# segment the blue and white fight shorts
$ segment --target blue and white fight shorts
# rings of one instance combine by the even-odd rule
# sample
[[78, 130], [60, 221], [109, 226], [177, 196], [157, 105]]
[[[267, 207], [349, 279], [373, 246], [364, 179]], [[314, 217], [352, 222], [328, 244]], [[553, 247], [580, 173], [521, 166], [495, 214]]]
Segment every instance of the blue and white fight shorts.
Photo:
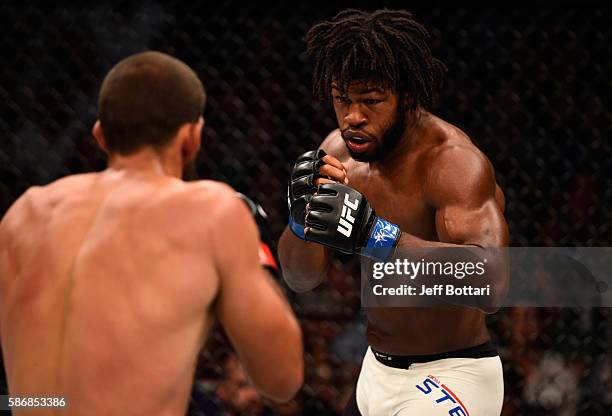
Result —
[[356, 390], [344, 413], [345, 416], [422, 416], [499, 416], [502, 409], [504, 390], [502, 364], [493, 344], [487, 343], [463, 350], [429, 356], [394, 356], [374, 351], [369, 347], [364, 358]]

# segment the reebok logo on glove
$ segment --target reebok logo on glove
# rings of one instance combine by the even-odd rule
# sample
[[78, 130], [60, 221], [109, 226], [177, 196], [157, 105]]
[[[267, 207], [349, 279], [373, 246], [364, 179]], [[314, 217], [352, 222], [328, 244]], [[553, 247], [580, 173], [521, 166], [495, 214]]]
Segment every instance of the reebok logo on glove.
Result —
[[344, 194], [344, 202], [342, 208], [341, 216], [338, 223], [337, 227], [337, 231], [347, 237], [350, 237], [352, 232], [353, 226], [355, 219], [352, 214], [358, 208], [359, 202], [357, 198], [351, 202], [349, 198], [349, 194]]

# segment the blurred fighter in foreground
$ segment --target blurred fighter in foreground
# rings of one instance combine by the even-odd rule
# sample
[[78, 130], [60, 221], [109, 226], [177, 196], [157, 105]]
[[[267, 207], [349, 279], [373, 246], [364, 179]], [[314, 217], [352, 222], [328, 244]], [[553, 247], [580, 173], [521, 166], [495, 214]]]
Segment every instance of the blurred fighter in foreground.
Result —
[[[507, 226], [503, 216], [504, 197], [496, 183], [492, 166], [464, 132], [429, 112], [445, 71], [444, 65], [433, 57], [427, 44], [428, 33], [408, 12], [384, 10], [368, 13], [356, 10], [345, 10], [332, 19], [313, 26], [306, 36], [308, 54], [316, 59], [313, 81], [315, 94], [322, 100], [332, 99], [339, 128], [329, 134], [317, 151], [308, 152], [299, 157], [293, 169], [289, 189], [290, 224], [280, 240], [279, 253], [284, 276], [290, 286], [297, 291], [311, 290], [324, 280], [334, 249], [383, 261], [399, 251], [411, 248], [480, 248], [506, 246], [508, 241]], [[364, 359], [354, 398], [349, 402], [345, 415], [499, 415], [503, 399], [502, 367], [485, 325], [485, 314], [496, 309], [454, 306], [442, 295], [436, 299], [441, 308], [369, 308], [367, 336], [370, 346]], [[501, 272], [489, 282], [496, 293], [504, 293], [508, 275]]]
[[110, 160], [104, 172], [66, 177], [44, 187], [33, 187], [17, 200], [2, 220], [0, 231], [0, 332], [10, 395], [15, 396], [65, 396], [69, 400], [65, 415], [185, 415], [197, 356], [215, 317], [222, 324], [254, 386], [263, 394], [278, 401], [289, 400], [300, 387], [303, 376], [301, 333], [292, 311], [272, 279], [259, 265], [257, 228], [247, 206], [229, 186], [210, 181], [182, 182], [183, 168], [192, 163], [200, 147], [205, 95], [201, 81], [187, 65], [171, 57], [157, 52], [146, 52], [123, 59], [106, 76], [99, 95], [99, 118], [92, 132]]

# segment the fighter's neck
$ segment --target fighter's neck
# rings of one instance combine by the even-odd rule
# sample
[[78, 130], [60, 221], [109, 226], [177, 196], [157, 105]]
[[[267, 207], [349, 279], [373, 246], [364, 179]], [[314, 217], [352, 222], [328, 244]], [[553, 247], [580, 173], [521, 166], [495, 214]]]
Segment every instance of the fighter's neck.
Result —
[[181, 156], [175, 152], [165, 151], [163, 152], [147, 147], [130, 154], [124, 155], [115, 153], [110, 155], [107, 170], [120, 171], [128, 174], [152, 176], [169, 176], [178, 178], [182, 178], [183, 162]]

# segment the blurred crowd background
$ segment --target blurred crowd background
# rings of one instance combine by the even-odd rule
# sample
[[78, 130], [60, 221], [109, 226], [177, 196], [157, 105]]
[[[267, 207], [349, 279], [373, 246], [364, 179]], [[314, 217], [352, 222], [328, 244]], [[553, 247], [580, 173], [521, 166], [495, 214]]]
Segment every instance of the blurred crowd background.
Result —
[[[336, 126], [331, 108], [314, 100], [309, 82], [313, 65], [304, 54], [303, 36], [311, 25], [348, 6], [372, 10], [366, 2], [312, 4], [283, 2], [247, 6], [224, 2], [124, 2], [116, 5], [100, 4], [83, 7], [5, 2], [0, 5], [0, 215], [30, 186], [46, 184], [64, 175], [104, 169], [105, 161], [89, 133], [96, 118], [97, 93], [104, 75], [120, 58], [147, 49], [161, 50], [184, 60], [199, 74], [208, 92], [204, 146], [196, 164], [200, 177], [222, 180], [259, 202], [268, 211], [272, 234], [278, 239], [286, 223], [286, 182], [295, 157], [316, 146]], [[612, 155], [611, 151], [612, 51], [612, 13], [600, 6], [575, 6], [476, 8], [437, 7], [419, 2], [387, 2], [386, 7], [408, 9], [431, 31], [433, 52], [449, 69], [435, 114], [464, 129], [491, 160], [507, 201], [507, 212], [512, 246], [608, 246], [612, 240]], [[504, 415], [609, 415], [612, 404], [611, 313], [605, 308], [505, 308], [487, 319], [504, 364], [505, 384]], [[194, 389], [204, 409], [225, 409], [226, 414], [263, 415], [339, 415], [354, 386], [365, 347], [363, 314], [360, 310], [358, 266], [354, 259], [338, 258], [325, 284], [311, 293], [288, 295], [303, 325], [306, 355], [306, 381], [295, 401], [280, 407], [262, 400], [248, 383], [222, 332], [216, 330], [202, 356]]]

